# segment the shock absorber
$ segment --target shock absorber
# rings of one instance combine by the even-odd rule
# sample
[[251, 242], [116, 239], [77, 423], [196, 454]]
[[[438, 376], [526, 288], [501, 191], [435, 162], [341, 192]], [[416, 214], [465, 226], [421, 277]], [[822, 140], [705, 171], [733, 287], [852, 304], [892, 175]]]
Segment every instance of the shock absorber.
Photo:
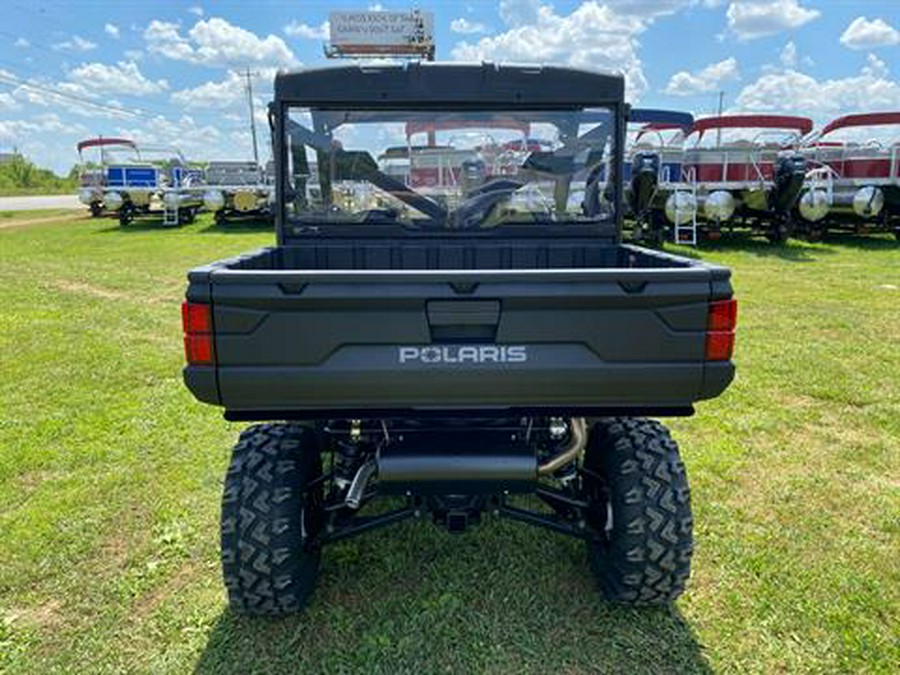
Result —
[[366, 450], [359, 420], [351, 420], [349, 427], [347, 437], [337, 441], [334, 452], [334, 480], [339, 490], [344, 491], [349, 487], [365, 458]]

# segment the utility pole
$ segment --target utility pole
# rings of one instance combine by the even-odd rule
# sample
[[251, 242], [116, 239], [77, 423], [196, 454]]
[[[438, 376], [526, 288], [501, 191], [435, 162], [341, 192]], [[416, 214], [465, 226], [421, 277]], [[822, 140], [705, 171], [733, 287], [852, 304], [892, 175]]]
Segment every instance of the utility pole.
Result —
[[259, 166], [259, 161], [255, 117], [252, 86], [252, 75], [250, 69], [246, 68], [243, 74], [246, 80], [246, 85], [245, 89], [247, 94], [250, 117], [250, 125], [254, 159], [257, 166]]
[[[718, 94], [718, 110], [717, 114], [720, 118], [723, 112], [724, 90], [720, 90]], [[718, 148], [721, 144], [721, 128], [717, 128], [717, 138], [716, 145]]]

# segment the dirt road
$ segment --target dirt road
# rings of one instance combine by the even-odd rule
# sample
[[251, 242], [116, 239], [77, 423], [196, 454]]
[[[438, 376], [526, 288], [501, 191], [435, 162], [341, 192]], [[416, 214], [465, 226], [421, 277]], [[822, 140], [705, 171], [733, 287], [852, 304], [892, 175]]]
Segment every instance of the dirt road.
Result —
[[51, 195], [8, 197], [0, 197], [0, 211], [11, 211], [30, 210], [53, 209], [59, 208], [86, 209], [86, 207], [79, 202], [76, 195]]

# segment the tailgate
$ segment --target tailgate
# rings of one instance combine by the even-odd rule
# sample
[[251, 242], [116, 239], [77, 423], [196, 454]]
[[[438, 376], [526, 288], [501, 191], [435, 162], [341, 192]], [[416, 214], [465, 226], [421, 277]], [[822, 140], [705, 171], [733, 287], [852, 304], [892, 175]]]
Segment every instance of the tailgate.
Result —
[[698, 265], [690, 268], [490, 271], [268, 271], [215, 268], [208, 275], [215, 334], [215, 392], [208, 386], [197, 396], [235, 411], [270, 413], [301, 411], [452, 410], [479, 408], [604, 411], [677, 408], [720, 393], [731, 379], [731, 362], [715, 363], [714, 373], [704, 362], [705, 332], [709, 299], [732, 295], [726, 269]]

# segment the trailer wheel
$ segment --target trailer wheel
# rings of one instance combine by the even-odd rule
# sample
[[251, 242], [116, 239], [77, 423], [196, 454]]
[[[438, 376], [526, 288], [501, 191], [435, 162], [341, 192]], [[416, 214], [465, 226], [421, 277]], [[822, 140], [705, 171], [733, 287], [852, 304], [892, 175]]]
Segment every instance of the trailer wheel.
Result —
[[188, 224], [192, 224], [195, 219], [195, 208], [187, 208], [179, 211], [179, 225]]
[[653, 248], [662, 249], [666, 240], [666, 220], [658, 215], [652, 213], [649, 220], [648, 225], [649, 229], [648, 236], [649, 243]]
[[615, 418], [598, 421], [594, 426], [584, 460], [583, 485], [589, 505], [587, 521], [599, 535], [587, 545], [590, 565], [604, 596], [610, 601], [638, 605], [653, 605], [671, 603], [682, 593], [689, 575], [693, 543], [689, 490], [684, 466], [679, 457], [678, 447], [664, 426], [657, 422], [643, 419]]
[[806, 229], [806, 239], [810, 242], [818, 242], [823, 240], [826, 236], [827, 226], [817, 223], [815, 224], [809, 224]]
[[221, 226], [227, 222], [227, 219], [225, 215], [224, 210], [219, 210], [214, 213], [214, 221], [217, 226]]
[[129, 203], [124, 203], [119, 211], [119, 223], [121, 227], [125, 227], [133, 221], [135, 209], [133, 205]]
[[92, 202], [89, 207], [90, 209], [91, 217], [98, 218], [102, 216], [104, 208], [102, 202]]
[[766, 229], [765, 235], [769, 242], [775, 244], [783, 244], [788, 240], [792, 232], [792, 227], [790, 222], [786, 219], [777, 219], [769, 223]]
[[251, 427], [242, 433], [234, 449], [223, 492], [221, 531], [221, 555], [224, 580], [231, 608], [242, 613], [275, 616], [297, 612], [305, 606], [315, 586], [320, 564], [320, 548], [316, 542], [323, 520], [321, 483], [308, 487], [323, 474], [318, 445], [312, 429], [294, 424], [264, 424]]

